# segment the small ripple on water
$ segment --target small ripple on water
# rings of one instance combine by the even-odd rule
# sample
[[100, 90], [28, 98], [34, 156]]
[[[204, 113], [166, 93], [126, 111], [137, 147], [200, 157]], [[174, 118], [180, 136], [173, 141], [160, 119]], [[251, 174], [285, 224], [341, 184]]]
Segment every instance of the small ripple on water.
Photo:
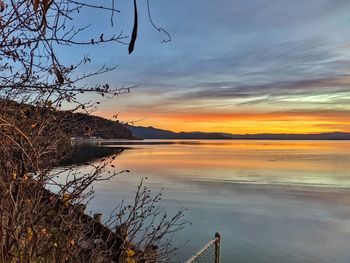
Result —
[[234, 245], [231, 252], [231, 256], [232, 262], [259, 263], [283, 262], [290, 263], [332, 263], [336, 261], [333, 257], [323, 255], [319, 257], [319, 252], [317, 251], [306, 250], [302, 248], [298, 247], [289, 247], [288, 251], [275, 248], [269, 248], [251, 243], [244, 243], [240, 242], [240, 243]]

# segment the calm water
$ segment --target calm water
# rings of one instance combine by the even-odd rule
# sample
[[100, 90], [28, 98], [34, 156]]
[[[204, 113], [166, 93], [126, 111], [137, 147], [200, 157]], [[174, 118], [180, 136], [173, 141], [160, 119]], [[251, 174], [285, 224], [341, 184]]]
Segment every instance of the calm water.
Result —
[[188, 208], [187, 219], [193, 223], [180, 233], [176, 240], [179, 245], [189, 239], [189, 243], [178, 253], [177, 259], [182, 261], [188, 258], [212, 237], [216, 231], [221, 232], [223, 237], [222, 246], [223, 262], [285, 262], [289, 263], [304, 262], [350, 263], [350, 142], [337, 141], [209, 141], [178, 141], [174, 144], [131, 145], [114, 162], [119, 170], [128, 169], [130, 173], [115, 177], [111, 181], [98, 183], [95, 187], [96, 195], [89, 208], [94, 212], [109, 213], [119, 200], [131, 198], [136, 186], [142, 177], [148, 177], [147, 184], [154, 192], [164, 188], [164, 198], [162, 203], [170, 212], [176, 210], [179, 205]]

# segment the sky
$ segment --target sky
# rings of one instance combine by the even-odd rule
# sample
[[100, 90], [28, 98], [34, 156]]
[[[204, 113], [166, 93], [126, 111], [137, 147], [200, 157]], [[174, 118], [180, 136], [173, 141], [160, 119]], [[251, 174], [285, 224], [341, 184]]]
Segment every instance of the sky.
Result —
[[[104, 63], [118, 66], [116, 71], [92, 79], [90, 83], [107, 82], [114, 86], [137, 85], [129, 94], [110, 99], [84, 97], [83, 100], [97, 100], [102, 102], [93, 114], [109, 118], [119, 112], [119, 120], [131, 122], [141, 126], [151, 126], [176, 131], [227, 132], [237, 134], [270, 133], [291, 133], [350, 132], [350, 1], [346, 0], [200, 0], [150, 0], [152, 16], [156, 25], [165, 28], [171, 36], [172, 42], [160, 43], [166, 36], [156, 31], [148, 20], [146, 0], [139, 0], [139, 33], [134, 53], [128, 56], [127, 45], [109, 45], [83, 50], [71, 49], [65, 53], [68, 61], [83, 52], [91, 53], [93, 63], [82, 70], [93, 70]], [[101, 31], [108, 35], [123, 29], [124, 35], [131, 35], [133, 15], [132, 0], [120, 0], [115, 3], [121, 12], [117, 14], [115, 27], [109, 28], [109, 14], [98, 14], [94, 11], [88, 10], [80, 15], [79, 20], [82, 24], [94, 21], [95, 26], [85, 33], [99, 36]]]

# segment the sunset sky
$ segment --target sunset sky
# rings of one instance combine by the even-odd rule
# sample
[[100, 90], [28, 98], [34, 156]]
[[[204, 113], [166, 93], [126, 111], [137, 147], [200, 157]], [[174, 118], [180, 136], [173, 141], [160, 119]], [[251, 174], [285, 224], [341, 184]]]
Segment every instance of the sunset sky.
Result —
[[[153, 19], [156, 24], [167, 29], [173, 40], [169, 43], [160, 43], [165, 36], [153, 29], [147, 17], [145, 1], [139, 1], [140, 13], [140, 29], [135, 51], [130, 57], [127, 53], [127, 46], [119, 45], [111, 45], [88, 50], [93, 59], [92, 65], [85, 67], [96, 67], [105, 62], [109, 65], [118, 64], [119, 68], [115, 72], [90, 80], [108, 82], [112, 85], [140, 85], [128, 95], [120, 96], [112, 100], [92, 98], [103, 102], [94, 114], [106, 117], [119, 113], [119, 118], [124, 121], [137, 121], [135, 125], [156, 127], [176, 131], [211, 131], [236, 133], [306, 133], [340, 131], [350, 133], [350, 1], [346, 0], [234, 0], [222, 0], [218, 1], [206, 0], [150, 0]], [[132, 29], [132, 0], [116, 1], [121, 12], [117, 15], [115, 31], [122, 30], [129, 36]], [[104, 24], [109, 23], [109, 17], [95, 15], [94, 19], [98, 22], [97, 30], [105, 30]], [[82, 15], [81, 22], [88, 22], [92, 16], [88, 12]], [[73, 57], [73, 52], [66, 57]]]

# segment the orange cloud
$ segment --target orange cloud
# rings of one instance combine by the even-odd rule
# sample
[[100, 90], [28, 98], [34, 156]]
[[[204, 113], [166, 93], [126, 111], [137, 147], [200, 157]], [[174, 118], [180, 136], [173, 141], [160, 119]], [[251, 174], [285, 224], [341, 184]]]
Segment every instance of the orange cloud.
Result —
[[[130, 121], [141, 120], [140, 122], [136, 122], [136, 125], [147, 126], [151, 126], [174, 131], [194, 131], [217, 132], [225, 132], [239, 134], [272, 133], [309, 133], [332, 132], [337, 131], [350, 132], [350, 111], [323, 111], [308, 111], [252, 112], [157, 112], [143, 112], [133, 111], [122, 113], [121, 116], [122, 120]], [[110, 112], [101, 111], [94, 114], [105, 117], [109, 117], [114, 115]]]

